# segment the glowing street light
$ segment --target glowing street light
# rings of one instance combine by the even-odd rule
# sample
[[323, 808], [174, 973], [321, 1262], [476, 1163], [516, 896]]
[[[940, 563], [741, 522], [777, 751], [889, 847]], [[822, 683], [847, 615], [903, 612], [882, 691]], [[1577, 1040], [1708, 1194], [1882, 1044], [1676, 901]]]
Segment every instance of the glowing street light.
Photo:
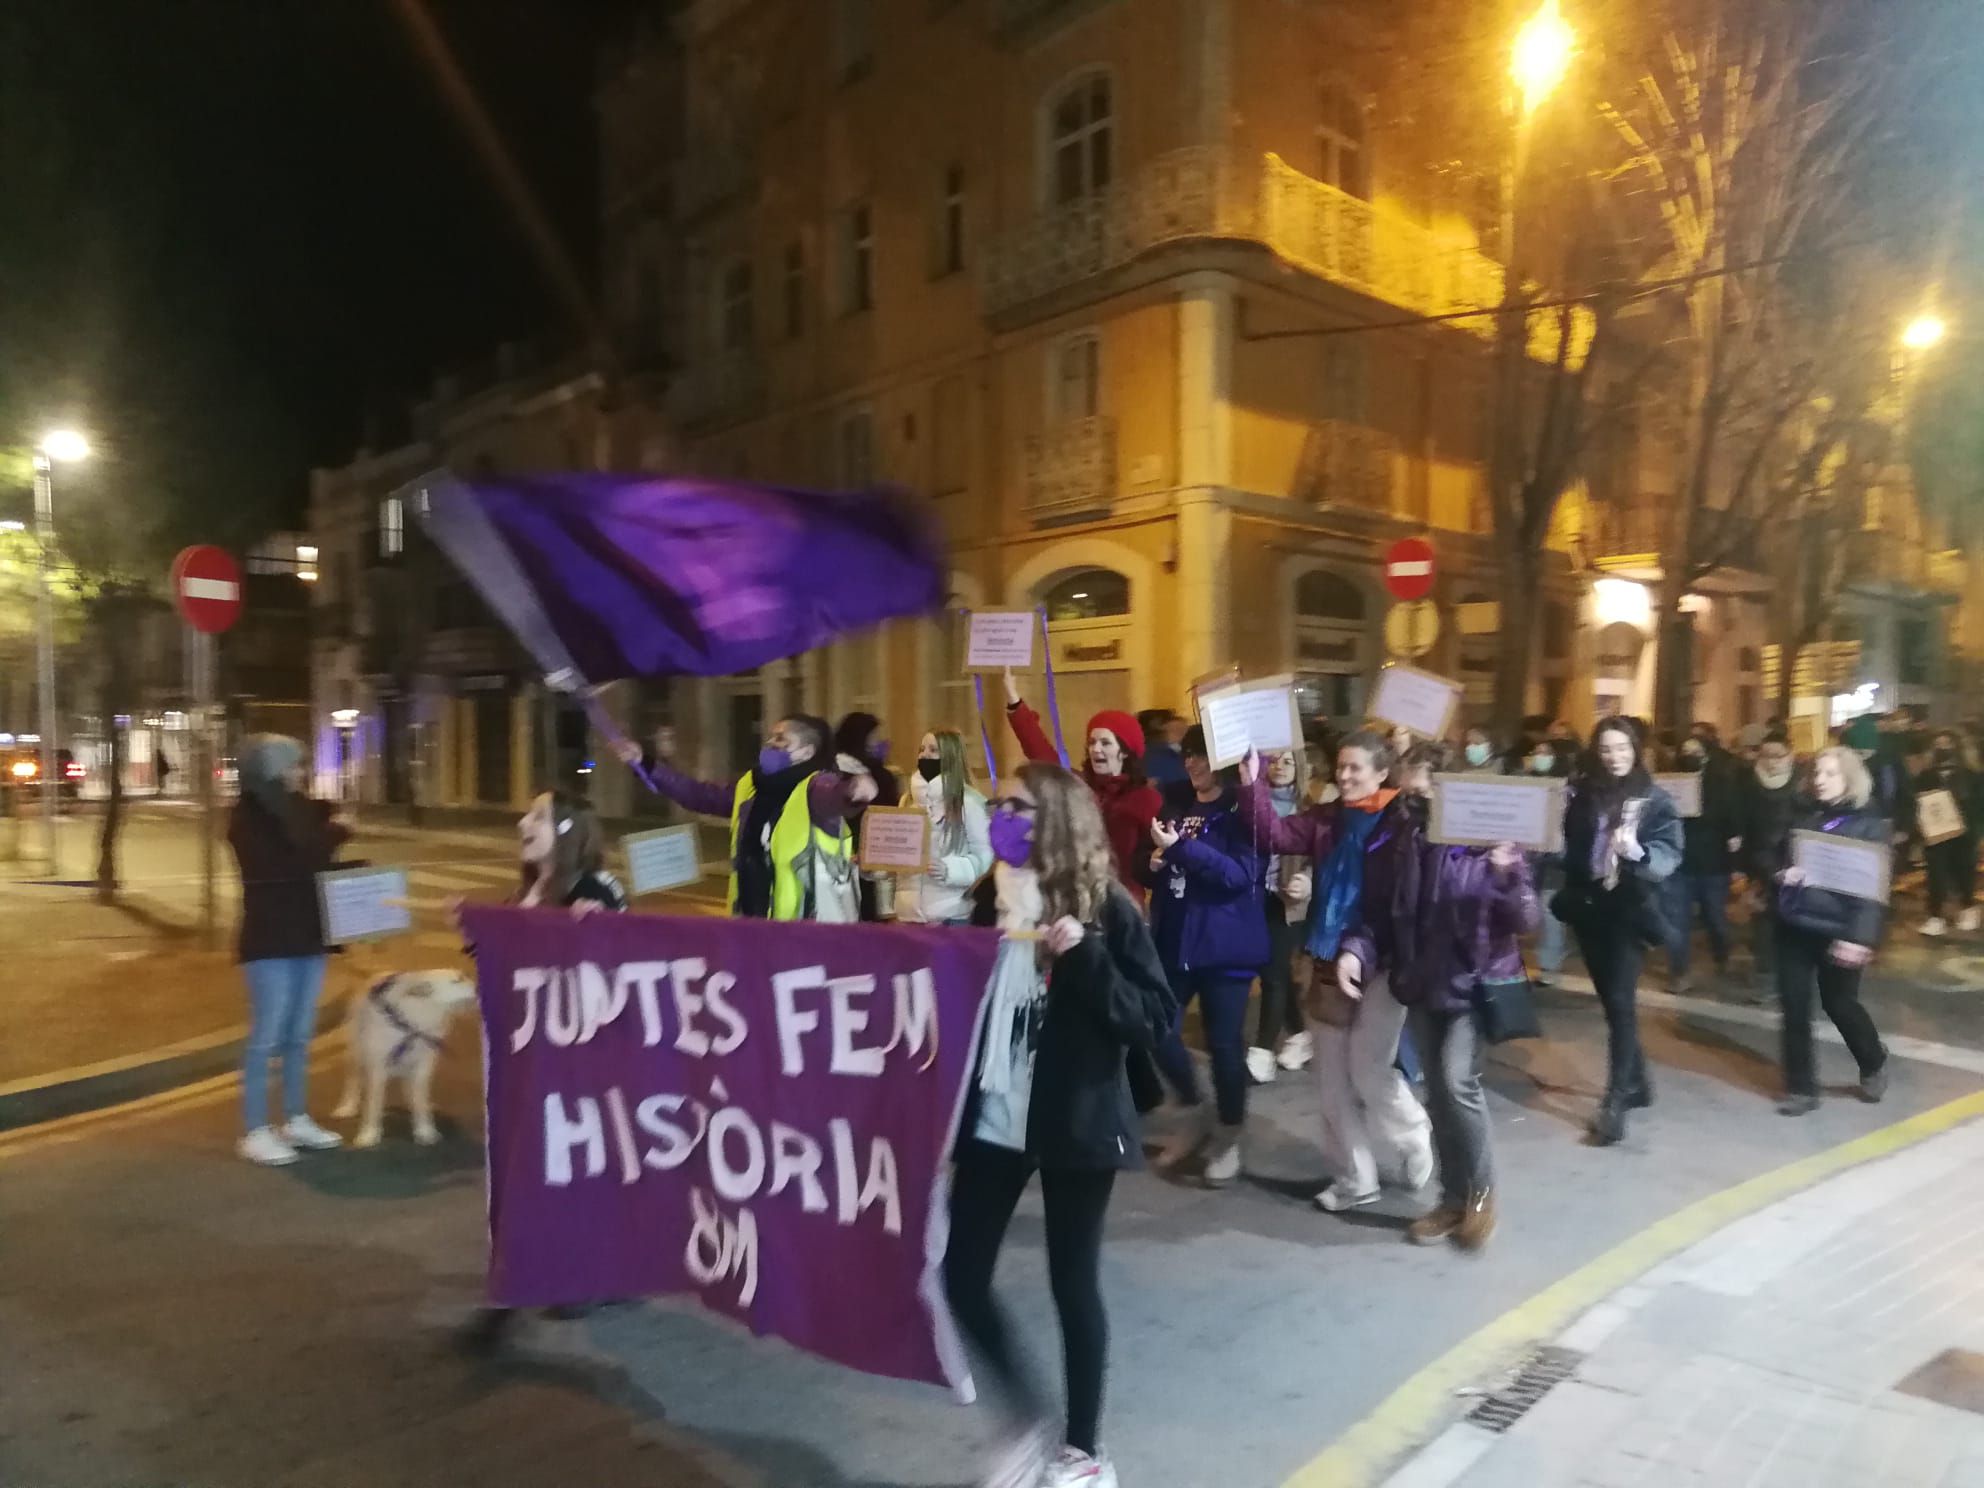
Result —
[[44, 435], [37, 447], [39, 453], [52, 461], [60, 463], [73, 463], [87, 458], [92, 452], [87, 438], [74, 430], [55, 430]]
[[35, 524], [38, 540], [38, 661], [40, 741], [39, 766], [42, 823], [45, 853], [51, 877], [56, 870], [57, 773], [55, 767], [56, 723], [52, 591], [49, 563], [54, 541], [53, 466], [57, 463], [71, 463], [88, 458], [91, 449], [87, 438], [73, 430], [64, 429], [47, 432], [36, 445], [33, 461]]
[[1522, 94], [1522, 106], [1525, 116], [1532, 114], [1565, 77], [1575, 46], [1575, 34], [1560, 12], [1558, 0], [1543, 0], [1538, 10], [1518, 31], [1512, 53], [1511, 74]]
[[1901, 344], [1910, 351], [1926, 351], [1940, 344], [1948, 335], [1948, 326], [1942, 318], [1932, 313], [1923, 313], [1911, 321], [1904, 329], [1901, 336]]

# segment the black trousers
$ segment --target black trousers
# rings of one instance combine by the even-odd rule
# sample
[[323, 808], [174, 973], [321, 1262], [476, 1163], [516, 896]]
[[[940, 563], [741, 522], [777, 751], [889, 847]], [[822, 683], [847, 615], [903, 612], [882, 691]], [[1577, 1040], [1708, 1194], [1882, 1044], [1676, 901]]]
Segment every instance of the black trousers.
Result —
[[1861, 969], [1837, 966], [1826, 955], [1831, 938], [1779, 922], [1777, 942], [1778, 989], [1782, 1007], [1782, 1053], [1787, 1090], [1794, 1095], [1818, 1094], [1812, 1028], [1813, 991], [1815, 984], [1821, 1005], [1840, 1033], [1862, 1076], [1875, 1072], [1885, 1064], [1888, 1055], [1869, 1014], [1860, 1001]]
[[1269, 892], [1265, 899], [1270, 948], [1269, 962], [1260, 974], [1261, 997], [1255, 1045], [1273, 1050], [1280, 1035], [1303, 1032], [1304, 1015], [1293, 987], [1293, 959], [1304, 943], [1309, 925], [1305, 918], [1291, 922], [1279, 893]]
[[1647, 1080], [1637, 1021], [1637, 985], [1646, 952], [1622, 907], [1600, 894], [1595, 911], [1576, 930], [1579, 947], [1605, 1015], [1608, 1033], [1607, 1101], [1627, 1099], [1647, 1088]]
[[1923, 850], [1926, 868], [1928, 911], [1932, 917], [1941, 917], [1945, 902], [1951, 902], [1957, 911], [1969, 907], [1974, 900], [1977, 875], [1977, 839], [1967, 835], [1926, 846]]
[[[1008, 1319], [990, 1290], [994, 1269], [1012, 1214], [1035, 1168], [1031, 1159], [1019, 1153], [971, 1139], [963, 1147], [953, 1175], [949, 1240], [944, 1262], [945, 1290], [961, 1331], [983, 1361], [1007, 1406], [1022, 1423], [1032, 1424], [1051, 1415], [1047, 1394], [1013, 1337]], [[1106, 1213], [1116, 1175], [1115, 1170], [1041, 1169], [1050, 1284], [1062, 1332], [1067, 1399], [1067, 1443], [1084, 1452], [1096, 1453], [1107, 1357], [1107, 1321], [1099, 1284], [1100, 1249]]]

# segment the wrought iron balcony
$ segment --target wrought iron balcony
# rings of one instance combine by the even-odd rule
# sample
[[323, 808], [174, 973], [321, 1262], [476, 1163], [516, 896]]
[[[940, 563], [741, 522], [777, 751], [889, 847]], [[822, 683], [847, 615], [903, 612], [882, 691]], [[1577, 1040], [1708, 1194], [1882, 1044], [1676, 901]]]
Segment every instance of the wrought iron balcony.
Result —
[[1116, 496], [1117, 421], [1104, 415], [1067, 421], [1026, 440], [1025, 469], [1028, 514], [1038, 524], [1107, 514]]
[[1309, 427], [1291, 488], [1298, 499], [1320, 506], [1351, 506], [1382, 513], [1392, 512], [1395, 441], [1388, 435], [1358, 423], [1326, 419]]
[[1965, 566], [1960, 552], [1930, 549], [1922, 542], [1908, 539], [1904, 534], [1877, 527], [1854, 532], [1849, 539], [1847, 574], [1854, 583], [1920, 591], [1952, 597], [1961, 597], [1965, 583]]

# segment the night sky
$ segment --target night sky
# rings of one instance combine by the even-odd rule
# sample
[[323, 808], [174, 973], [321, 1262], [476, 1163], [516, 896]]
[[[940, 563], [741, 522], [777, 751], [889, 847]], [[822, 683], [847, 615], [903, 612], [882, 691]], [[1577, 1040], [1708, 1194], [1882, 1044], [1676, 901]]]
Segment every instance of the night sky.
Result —
[[[126, 482], [141, 482], [194, 523], [217, 509], [243, 531], [300, 518], [309, 465], [348, 458], [369, 410], [394, 410], [443, 366], [486, 356], [507, 336], [557, 342], [570, 334], [549, 291], [388, 0], [8, 0], [0, 9], [0, 432], [0, 445], [19, 442], [52, 419], [75, 418], [101, 438]], [[628, 6], [607, 0], [429, 0], [432, 13], [590, 283], [596, 279], [595, 149], [591, 96], [599, 44]]]

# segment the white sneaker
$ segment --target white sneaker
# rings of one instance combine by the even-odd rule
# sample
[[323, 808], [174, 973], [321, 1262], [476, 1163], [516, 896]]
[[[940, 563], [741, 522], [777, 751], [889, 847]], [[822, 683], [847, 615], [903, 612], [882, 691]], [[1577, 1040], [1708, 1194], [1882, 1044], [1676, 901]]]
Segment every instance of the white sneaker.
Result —
[[1041, 1488], [1118, 1488], [1119, 1480], [1116, 1470], [1105, 1454], [1100, 1457], [1092, 1457], [1071, 1447], [1063, 1447], [1041, 1481]]
[[262, 1126], [248, 1133], [240, 1141], [236, 1150], [240, 1156], [256, 1164], [273, 1167], [290, 1165], [297, 1160], [297, 1152], [273, 1127]]
[[1245, 1058], [1249, 1078], [1253, 1084], [1262, 1085], [1272, 1083], [1276, 1077], [1277, 1062], [1274, 1050], [1254, 1045], [1247, 1050]]
[[1431, 1151], [1429, 1147], [1416, 1150], [1406, 1161], [1403, 1174], [1404, 1186], [1407, 1191], [1416, 1193], [1427, 1185], [1434, 1175], [1435, 1161]]
[[1213, 1138], [1204, 1170], [1204, 1181], [1208, 1187], [1223, 1187], [1233, 1182], [1240, 1175], [1242, 1164], [1241, 1141], [1243, 1126], [1221, 1124]]
[[1291, 1072], [1307, 1069], [1313, 1059], [1312, 1034], [1306, 1030], [1288, 1036], [1276, 1058], [1281, 1069]]
[[1314, 1201], [1319, 1208], [1329, 1213], [1338, 1213], [1371, 1205], [1377, 1201], [1379, 1194], [1376, 1190], [1361, 1194], [1354, 1194], [1339, 1183], [1332, 1183], [1315, 1196]]
[[1043, 1425], [1025, 1431], [1008, 1442], [993, 1459], [988, 1471], [979, 1481], [979, 1488], [1038, 1488], [1049, 1466], [1051, 1443], [1048, 1428]]
[[338, 1134], [322, 1127], [306, 1114], [289, 1119], [282, 1131], [281, 1136], [296, 1149], [315, 1151], [335, 1150], [343, 1145], [343, 1138]]
[[1957, 921], [1957, 927], [1960, 931], [1968, 933], [1977, 931], [1980, 927], [1980, 912], [1977, 906], [1968, 906], [1960, 912]]
[[1927, 937], [1942, 937], [1947, 933], [1948, 927], [1946, 922], [1941, 916], [1932, 916], [1926, 920], [1921, 927], [1921, 933]]

